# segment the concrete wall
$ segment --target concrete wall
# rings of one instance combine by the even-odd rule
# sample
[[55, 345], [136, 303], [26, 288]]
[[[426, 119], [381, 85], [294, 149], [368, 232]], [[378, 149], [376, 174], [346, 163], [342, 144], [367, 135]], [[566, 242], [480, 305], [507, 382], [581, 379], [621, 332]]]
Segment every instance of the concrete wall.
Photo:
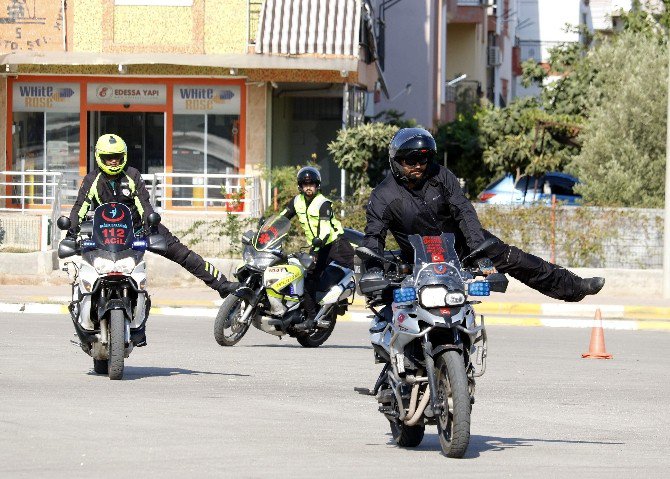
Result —
[[73, 10], [73, 25], [67, 29], [72, 35], [72, 50], [77, 51], [102, 52], [152, 52], [213, 54], [226, 53], [245, 53], [247, 45], [247, 2], [243, 0], [193, 0], [192, 7], [144, 6], [114, 6], [114, 0], [79, 0], [68, 4], [67, 8]]
[[[433, 50], [438, 45], [433, 31], [434, 17], [433, 2], [429, 0], [413, 0], [396, 3], [386, 14], [386, 40], [384, 73], [390, 97], [395, 99], [391, 101], [385, 98], [375, 105], [375, 112], [392, 109], [405, 113], [404, 117], [408, 119], [415, 118], [420, 125], [429, 128], [433, 126], [434, 87], [433, 83], [437, 68], [435, 64]], [[412, 84], [410, 94], [401, 93], [408, 83]]]

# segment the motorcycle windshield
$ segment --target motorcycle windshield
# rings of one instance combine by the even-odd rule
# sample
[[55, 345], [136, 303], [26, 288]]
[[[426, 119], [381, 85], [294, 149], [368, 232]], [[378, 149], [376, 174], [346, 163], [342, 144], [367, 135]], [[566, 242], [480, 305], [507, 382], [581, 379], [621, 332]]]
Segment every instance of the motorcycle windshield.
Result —
[[92, 241], [93, 240], [97, 249], [113, 252], [117, 252], [131, 248], [134, 237], [132, 214], [130, 210], [126, 205], [119, 203], [106, 203], [99, 206], [94, 212]]
[[436, 283], [452, 282], [461, 289], [462, 278], [460, 272], [462, 268], [454, 247], [455, 238], [453, 234], [449, 233], [443, 233], [439, 236], [428, 236], [410, 235], [409, 240], [414, 249], [414, 274], [417, 285]]
[[290, 221], [282, 215], [276, 215], [267, 219], [263, 225], [256, 234], [253, 241], [254, 248], [258, 251], [266, 251], [279, 248], [279, 247], [285, 238], [290, 228]]

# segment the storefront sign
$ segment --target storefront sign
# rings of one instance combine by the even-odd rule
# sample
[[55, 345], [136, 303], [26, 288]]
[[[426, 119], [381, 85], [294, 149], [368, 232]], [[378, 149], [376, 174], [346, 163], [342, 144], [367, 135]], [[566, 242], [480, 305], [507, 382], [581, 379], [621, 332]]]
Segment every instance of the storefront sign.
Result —
[[103, 83], [89, 83], [87, 86], [87, 99], [88, 103], [101, 104], [106, 104], [135, 105], [139, 104], [146, 105], [164, 105], [166, 102], [166, 86], [162, 84], [140, 84], [118, 83], [111, 84]]
[[213, 86], [181, 85], [175, 85], [173, 93], [173, 108], [175, 113], [225, 114], [236, 115], [240, 114], [241, 101], [240, 100], [240, 87], [237, 85]]
[[80, 108], [80, 89], [79, 84], [74, 83], [17, 82], [13, 84], [13, 111], [18, 112], [36, 112], [40, 111], [55, 112], [79, 112]]

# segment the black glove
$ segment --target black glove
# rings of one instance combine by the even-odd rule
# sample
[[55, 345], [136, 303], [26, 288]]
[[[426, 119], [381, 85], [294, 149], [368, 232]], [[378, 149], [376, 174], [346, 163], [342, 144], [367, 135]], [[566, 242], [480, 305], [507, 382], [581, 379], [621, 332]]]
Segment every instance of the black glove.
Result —
[[221, 297], [224, 298], [241, 287], [241, 283], [238, 282], [224, 281], [217, 289]]
[[496, 273], [497, 271], [491, 260], [488, 258], [479, 258], [477, 262], [478, 267], [482, 273], [486, 276]]

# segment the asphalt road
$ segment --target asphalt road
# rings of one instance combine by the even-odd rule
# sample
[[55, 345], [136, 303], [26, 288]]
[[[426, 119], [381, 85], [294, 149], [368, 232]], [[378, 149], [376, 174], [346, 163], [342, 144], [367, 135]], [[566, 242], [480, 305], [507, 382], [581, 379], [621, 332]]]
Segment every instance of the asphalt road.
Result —
[[435, 429], [429, 428], [422, 444], [414, 450], [397, 448], [390, 437], [388, 423], [377, 411], [375, 399], [353, 393], [353, 386], [372, 386], [380, 367], [373, 363], [365, 323], [340, 323], [326, 346], [313, 350], [301, 348], [293, 339], [281, 340], [253, 330], [234, 348], [223, 348], [214, 343], [211, 320], [182, 317], [155, 317], [150, 324], [148, 347], [135, 350], [127, 360], [124, 381], [111, 381], [92, 372], [92, 360], [73, 344], [73, 326], [66, 316], [0, 314], [0, 477], [317, 477], [433, 477], [445, 475], [483, 477], [667, 477], [670, 464], [667, 449], [670, 439], [668, 333], [606, 331], [606, 345], [614, 360], [582, 360], [580, 354], [588, 349], [589, 330], [490, 326], [488, 370], [479, 380], [471, 430], [472, 439], [465, 460], [442, 457]]

